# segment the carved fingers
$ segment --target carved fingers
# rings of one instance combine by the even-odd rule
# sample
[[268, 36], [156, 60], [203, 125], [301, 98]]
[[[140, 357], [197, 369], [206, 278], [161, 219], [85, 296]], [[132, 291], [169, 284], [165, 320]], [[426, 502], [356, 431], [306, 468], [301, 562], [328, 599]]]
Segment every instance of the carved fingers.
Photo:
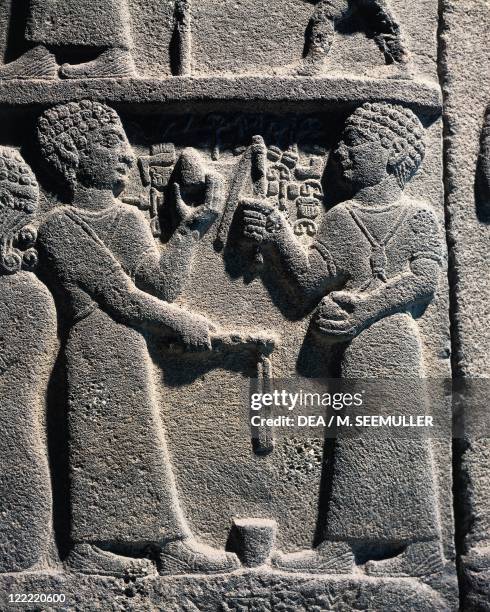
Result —
[[351, 313], [358, 309], [359, 305], [363, 302], [364, 298], [361, 294], [347, 291], [335, 291], [330, 294], [330, 298], [341, 308], [347, 313]]
[[222, 178], [219, 174], [214, 173], [206, 174], [205, 181], [205, 208], [216, 217], [223, 212], [224, 206], [224, 186]]
[[192, 208], [186, 205], [181, 195], [181, 191], [180, 186], [177, 182], [172, 185], [172, 190], [175, 203], [176, 211], [178, 216], [182, 221], [186, 221], [191, 217], [192, 213]]
[[243, 222], [243, 232], [244, 236], [257, 242], [261, 242], [272, 239], [275, 233], [284, 227], [284, 223], [285, 219], [281, 213], [263, 201], [255, 200], [242, 200]]
[[246, 237], [257, 242], [262, 242], [266, 235], [266, 228], [267, 216], [262, 212], [255, 210], [249, 210], [245, 209], [243, 216], [244, 227], [243, 232]]
[[210, 173], [205, 176], [205, 188], [204, 203], [199, 206], [189, 206], [183, 200], [179, 183], [173, 183], [173, 192], [177, 214], [181, 221], [188, 227], [193, 230], [197, 230], [200, 236], [204, 235], [221, 214], [224, 206], [224, 189], [222, 177], [215, 173]]
[[218, 218], [222, 212], [224, 207], [224, 187], [222, 178], [217, 174], [207, 174], [205, 178], [205, 200], [203, 205], [198, 207], [194, 210], [192, 218], [195, 228], [203, 235], [212, 225]]
[[365, 320], [363, 304], [365, 300], [363, 296], [357, 293], [345, 291], [337, 291], [330, 294], [322, 300], [316, 312], [313, 323], [315, 329], [335, 342], [346, 341], [356, 336], [364, 327]]
[[180, 339], [185, 351], [196, 352], [208, 351], [211, 350], [211, 332], [215, 330], [214, 325], [209, 322], [206, 318], [196, 314], [189, 315], [182, 327]]

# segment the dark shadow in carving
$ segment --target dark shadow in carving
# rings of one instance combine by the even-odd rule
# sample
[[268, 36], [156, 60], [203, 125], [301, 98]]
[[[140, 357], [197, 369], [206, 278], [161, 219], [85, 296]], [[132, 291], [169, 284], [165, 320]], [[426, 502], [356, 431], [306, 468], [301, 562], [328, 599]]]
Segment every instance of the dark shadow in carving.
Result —
[[[47, 424], [48, 446], [53, 498], [53, 523], [55, 540], [60, 558], [64, 560], [68, 555], [72, 544], [70, 536], [70, 521], [71, 511], [69, 489], [69, 458], [68, 443], [69, 439], [67, 413], [66, 407], [68, 399], [66, 373], [66, 364], [63, 356], [67, 338], [67, 330], [59, 325], [60, 350], [52, 372], [47, 391]], [[49, 287], [50, 283], [42, 273], [39, 278]]]
[[13, 0], [10, 4], [10, 18], [8, 30], [7, 43], [4, 61], [9, 62], [20, 56], [26, 49], [26, 43], [24, 38], [21, 34], [25, 29], [29, 12], [30, 0]]
[[305, 42], [303, 54], [303, 66], [300, 70], [300, 74], [314, 74], [321, 71], [330, 50], [335, 43], [335, 33], [353, 34], [355, 32], [363, 32], [374, 41], [383, 54], [386, 64], [401, 63], [406, 62], [406, 53], [398, 22], [392, 13], [389, 4], [386, 0], [319, 0], [312, 2], [315, 6], [314, 11], [305, 31]]
[[475, 177], [475, 186], [474, 184], [476, 214], [479, 220], [484, 223], [490, 223], [490, 105], [486, 111], [480, 139], [480, 148]]

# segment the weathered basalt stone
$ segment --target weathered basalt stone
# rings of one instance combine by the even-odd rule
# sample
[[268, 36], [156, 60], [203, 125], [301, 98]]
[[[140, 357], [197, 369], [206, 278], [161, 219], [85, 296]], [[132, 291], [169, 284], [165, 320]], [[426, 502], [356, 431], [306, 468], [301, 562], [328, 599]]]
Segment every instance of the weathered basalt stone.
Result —
[[[388, 380], [381, 404], [402, 419], [433, 410], [447, 429], [451, 421], [451, 398], [436, 396], [437, 383], [451, 377], [451, 292], [460, 226], [444, 177], [441, 74], [451, 104], [451, 60], [436, 44], [441, 19], [455, 19], [450, 1], [441, 16], [432, 0], [333, 0], [218, 3], [214, 0], [67, 2], [6, 2], [0, 21], [0, 44], [6, 60], [0, 68], [0, 289], [2, 293], [0, 345], [0, 609], [19, 603], [26, 609], [191, 610], [456, 610], [459, 598], [453, 512], [452, 442], [447, 435], [328, 435], [328, 430], [279, 432], [267, 420], [274, 408], [263, 406], [263, 421], [253, 425], [249, 393], [268, 394], [280, 380], [343, 387], [361, 395], [371, 381]], [[464, 578], [485, 576], [487, 571], [483, 537], [459, 547]], [[463, 467], [470, 474], [460, 489], [480, 480], [483, 451], [472, 440]], [[481, 138], [476, 215], [485, 210], [487, 132]], [[484, 485], [477, 484], [467, 508], [486, 507]], [[474, 349], [462, 332], [458, 338], [458, 358]], [[449, 273], [445, 231], [449, 222], [452, 249]], [[471, 596], [480, 606], [485, 587], [479, 585]], [[486, 529], [475, 520], [471, 533]], [[452, 286], [460, 300], [465, 287]], [[469, 520], [457, 509], [459, 525]], [[449, 214], [444, 209], [444, 178]]]

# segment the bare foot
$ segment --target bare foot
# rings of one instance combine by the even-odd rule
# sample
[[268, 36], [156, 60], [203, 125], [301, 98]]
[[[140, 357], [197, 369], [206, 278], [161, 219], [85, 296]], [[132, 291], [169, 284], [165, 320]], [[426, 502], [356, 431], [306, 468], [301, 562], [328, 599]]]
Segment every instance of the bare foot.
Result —
[[104, 51], [95, 59], [91, 61], [79, 64], [70, 64], [66, 63], [62, 65], [59, 72], [61, 77], [69, 79], [108, 78], [127, 78], [135, 76], [136, 72], [133, 60], [130, 51], [117, 48], [112, 48]]
[[47, 48], [42, 45], [38, 45], [25, 53], [16, 60], [4, 65], [0, 69], [0, 79], [6, 80], [23, 79], [38, 79], [47, 80], [55, 79], [57, 76], [58, 67], [54, 56]]

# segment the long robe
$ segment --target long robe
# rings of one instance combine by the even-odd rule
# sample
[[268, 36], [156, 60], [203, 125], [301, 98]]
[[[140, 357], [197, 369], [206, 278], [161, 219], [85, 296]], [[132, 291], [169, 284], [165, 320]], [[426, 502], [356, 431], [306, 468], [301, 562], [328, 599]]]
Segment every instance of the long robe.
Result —
[[[403, 438], [396, 434], [383, 436], [362, 434], [355, 437], [339, 437], [335, 443], [326, 523], [323, 529], [327, 540], [398, 543], [429, 540], [438, 538], [437, 490], [430, 441], [421, 437]], [[384, 208], [366, 208], [352, 204], [335, 206], [326, 217], [323, 247], [334, 262], [338, 273], [349, 279], [343, 289], [354, 292], [370, 289], [366, 285], [383, 282], [374, 279], [370, 261], [373, 247], [355, 219], [375, 237], [380, 240], [387, 236], [385, 271], [388, 282], [399, 275], [410, 272], [410, 263], [418, 258], [427, 258], [441, 262], [444, 255], [443, 242], [436, 219], [428, 206], [407, 201]], [[341, 377], [352, 380], [371, 379], [381, 385], [381, 379], [391, 380], [384, 389], [386, 404], [382, 413], [402, 415], [425, 414], [427, 398], [422, 380], [424, 376], [423, 347], [414, 316], [416, 309], [409, 305], [405, 311], [386, 316], [363, 331], [346, 346], [341, 365]]]
[[43, 432], [45, 417], [45, 397], [49, 374], [55, 351], [53, 344], [56, 338], [56, 314], [53, 299], [44, 285], [31, 272], [19, 272], [12, 275], [0, 275], [0, 326], [1, 330], [0, 355], [0, 573], [24, 571], [45, 560], [52, 543], [51, 485], [46, 442]]
[[135, 546], [187, 536], [188, 529], [180, 509], [153, 380], [152, 364], [144, 337], [139, 331], [119, 321], [101, 308], [94, 298], [106, 280], [118, 292], [117, 275], [131, 281], [139, 267], [157, 249], [149, 228], [140, 211], [124, 205], [115, 204], [103, 212], [91, 212], [67, 207], [54, 210], [40, 230], [40, 246], [58, 283], [59, 310], [72, 319], [64, 352], [67, 376], [72, 532], [73, 541]]
[[26, 38], [34, 43], [57, 47], [116, 48], [130, 49], [131, 40], [128, 9], [124, 0], [30, 0], [30, 6], [27, 23]]

